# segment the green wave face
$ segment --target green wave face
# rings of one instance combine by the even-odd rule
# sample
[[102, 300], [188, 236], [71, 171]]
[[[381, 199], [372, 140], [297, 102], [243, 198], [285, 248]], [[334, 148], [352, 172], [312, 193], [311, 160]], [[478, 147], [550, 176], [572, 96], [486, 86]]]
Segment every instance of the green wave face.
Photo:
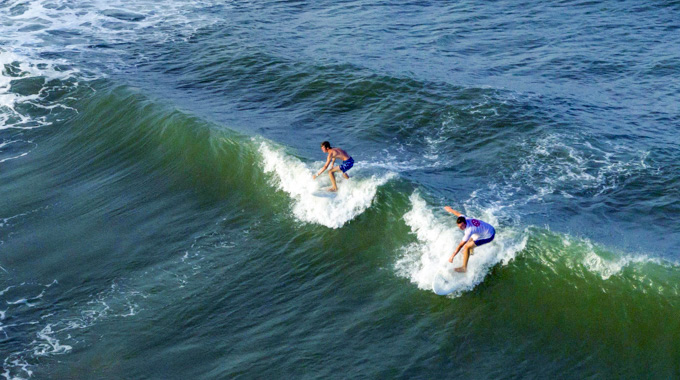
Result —
[[545, 331], [547, 336], [582, 342], [577, 346], [584, 345], [612, 360], [620, 360], [617, 355], [633, 359], [637, 356], [650, 362], [663, 358], [669, 365], [680, 349], [677, 339], [680, 334], [680, 324], [668, 317], [677, 311], [680, 306], [678, 281], [680, 274], [677, 266], [640, 256], [634, 257], [621, 256], [585, 241], [577, 240], [539, 229], [532, 229], [525, 249], [512, 264], [498, 274], [499, 291], [497, 301], [503, 299], [501, 312], [527, 329], [539, 329]]
[[[205, 279], [195, 278], [234, 268], [239, 269], [208, 285], [206, 304], [224, 296], [224, 286], [241, 289], [246, 305], [275, 284], [293, 283], [305, 291], [301, 304], [291, 301], [304, 315], [313, 315], [317, 300], [332, 299], [338, 291], [365, 294], [359, 301], [348, 301], [348, 309], [359, 310], [374, 297], [380, 301], [358, 315], [340, 313], [333, 327], [366, 333], [362, 322], [382, 316], [411, 335], [442, 330], [434, 339], [439, 364], [432, 366], [434, 372], [449, 369], [446, 359], [467, 343], [480, 360], [492, 362], [499, 349], [506, 354], [498, 363], [508, 365], [527, 359], [553, 361], [546, 373], [572, 368], [570, 373], [593, 375], [599, 371], [624, 376], [672, 376], [680, 350], [680, 324], [674, 317], [680, 310], [678, 266], [640, 254], [625, 254], [590, 242], [540, 228], [521, 225], [499, 208], [471, 208], [499, 228], [496, 241], [478, 249], [452, 297], [436, 297], [431, 290], [432, 280], [461, 236], [452, 218], [442, 213], [440, 202], [408, 180], [369, 162], [362, 169], [360, 160], [349, 181], [339, 180], [340, 191], [335, 199], [314, 197], [313, 193], [328, 184], [328, 178], [312, 180], [311, 176], [324, 162], [312, 161], [261, 137], [245, 136], [145, 96], [134, 89], [100, 81], [91, 83], [92, 89], [35, 139], [36, 146], [26, 158], [29, 163], [3, 172], [6, 211], [33, 206], [37, 220], [30, 215], [34, 242], [25, 234], [7, 241], [8, 258], [17, 264], [22, 256], [33, 257], [57, 235], [54, 257], [68, 258], [69, 267], [43, 267], [37, 275], [52, 278], [65, 276], [61, 286], [73, 286], [84, 277], [105, 282], [124, 271], [131, 293], [105, 293], [112, 303], [133, 299], [140, 310], [150, 303], [202, 294]], [[284, 326], [296, 326], [300, 315], [283, 306]], [[26, 359], [35, 347], [28, 339], [12, 358]], [[403, 325], [396, 321], [415, 312], [420, 315], [418, 326]], [[305, 330], [315, 344], [330, 338], [328, 332]], [[179, 278], [189, 278], [181, 285], [188, 289], [180, 291], [169, 285]], [[2, 228], [21, 228], [15, 220], [3, 219]], [[424, 354], [433, 350], [424, 341], [413, 348]], [[238, 306], [226, 301], [219, 313]], [[63, 348], [76, 344], [62, 335]], [[191, 262], [191, 272], [178, 265]], [[13, 304], [6, 313], [20, 313]], [[239, 328], [256, 328], [243, 321]], [[378, 323], [378, 332], [391, 329]], [[56, 228], [50, 217], [61, 221]], [[194, 241], [187, 247], [187, 235]]]
[[[597, 373], [613, 373], [623, 376], [674, 376], [675, 359], [680, 351], [680, 324], [673, 317], [680, 309], [680, 271], [677, 265], [641, 254], [628, 254], [581, 239], [539, 228], [500, 224], [494, 243], [478, 248], [470, 260], [467, 273], [454, 275], [455, 292], [449, 298], [452, 302], [443, 302], [435, 307], [435, 319], [442, 318], [442, 323], [452, 324], [474, 336], [472, 346], [481, 345], [494, 352], [502, 351], [505, 356], [500, 360], [509, 364], [526, 357], [549, 361], [560, 357], [560, 362], [547, 365], [545, 374], [558, 369], [587, 376]], [[395, 274], [408, 280], [423, 291], [430, 292], [435, 275], [442, 269], [460, 265], [458, 257], [452, 266], [446, 262], [462, 235], [450, 216], [443, 216], [416, 193], [411, 196], [411, 208], [403, 217], [415, 240], [401, 247], [394, 265]], [[461, 333], [448, 332], [444, 335], [459, 342]], [[495, 221], [493, 213], [486, 213], [485, 220]]]

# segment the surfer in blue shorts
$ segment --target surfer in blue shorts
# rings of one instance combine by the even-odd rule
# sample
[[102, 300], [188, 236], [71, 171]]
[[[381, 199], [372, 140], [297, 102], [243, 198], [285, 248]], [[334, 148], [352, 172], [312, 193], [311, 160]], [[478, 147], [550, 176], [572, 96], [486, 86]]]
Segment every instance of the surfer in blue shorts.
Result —
[[457, 216], [457, 224], [460, 229], [464, 231], [464, 236], [455, 251], [449, 259], [451, 263], [462, 247], [463, 251], [463, 266], [454, 269], [458, 272], [465, 272], [467, 269], [467, 265], [469, 257], [473, 252], [474, 248], [493, 241], [495, 236], [495, 231], [494, 227], [487, 223], [477, 219], [468, 218], [464, 215], [448, 206], [443, 208], [448, 212]]
[[[323, 152], [328, 154], [326, 162], [322, 169], [313, 176], [313, 180], [326, 170], [330, 164], [329, 176], [331, 181], [332, 187], [327, 190], [331, 191], [337, 191], [337, 187], [335, 177], [335, 172], [341, 171], [344, 178], [349, 180], [349, 176], [345, 173], [354, 165], [354, 160], [343, 150], [339, 148], [332, 148], [328, 141], [321, 142], [321, 148]], [[334, 165], [336, 159], [340, 159], [344, 162], [338, 166]]]

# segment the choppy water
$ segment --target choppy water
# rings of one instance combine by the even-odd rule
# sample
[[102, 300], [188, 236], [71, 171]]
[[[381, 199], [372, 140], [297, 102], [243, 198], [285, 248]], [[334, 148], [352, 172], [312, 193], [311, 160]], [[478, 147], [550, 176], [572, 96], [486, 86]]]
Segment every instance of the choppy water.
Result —
[[[360, 2], [69, 1], [7, 1], [0, 3], [0, 364], [4, 378], [545, 378], [680, 378], [680, 176], [680, 79], [680, 5], [677, 1], [633, 2]], [[496, 241], [476, 251], [451, 297], [436, 296], [431, 282], [462, 235], [444, 204], [496, 225]], [[327, 176], [311, 180], [325, 158], [318, 145], [324, 139], [345, 149], [357, 160], [349, 181], [340, 180], [336, 199], [314, 197], [311, 192], [329, 183]]]

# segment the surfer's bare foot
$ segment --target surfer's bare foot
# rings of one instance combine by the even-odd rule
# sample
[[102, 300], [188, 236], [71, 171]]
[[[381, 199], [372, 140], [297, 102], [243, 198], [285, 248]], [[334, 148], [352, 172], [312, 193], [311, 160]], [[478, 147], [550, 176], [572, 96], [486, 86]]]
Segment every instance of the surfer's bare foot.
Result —
[[337, 188], [331, 188], [333, 187], [329, 188], [328, 187], [327, 191], [332, 192], [336, 192], [337, 190]]
[[343, 177], [346, 179], [349, 179], [350, 177], [345, 173], [343, 173]]
[[457, 272], [463, 273], [466, 272], [466, 268], [460, 267], [453, 269]]

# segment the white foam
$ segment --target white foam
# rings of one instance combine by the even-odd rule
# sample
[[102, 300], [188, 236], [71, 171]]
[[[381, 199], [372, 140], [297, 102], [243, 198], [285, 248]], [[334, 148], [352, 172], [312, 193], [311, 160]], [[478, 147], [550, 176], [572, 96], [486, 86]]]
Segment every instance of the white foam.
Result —
[[265, 142], [260, 142], [259, 151], [262, 156], [263, 169], [267, 173], [272, 173], [273, 185], [290, 196], [293, 201], [293, 214], [300, 221], [318, 224], [331, 228], [339, 228], [365, 211], [371, 205], [379, 187], [395, 176], [392, 172], [379, 176], [361, 177], [360, 161], [349, 173], [352, 178], [347, 180], [336, 174], [338, 185], [337, 195], [333, 198], [318, 197], [313, 195], [314, 192], [324, 188], [330, 187], [330, 179], [325, 173], [315, 180], [311, 178], [314, 172], [324, 165], [322, 163], [306, 164], [297, 158], [287, 154], [281, 149], [277, 149]]
[[626, 177], [648, 168], [645, 162], [648, 152], [620, 145], [612, 145], [598, 148], [594, 146], [582, 136], [552, 134], [535, 141], [527, 142], [523, 148], [531, 151], [522, 160], [519, 170], [512, 175], [512, 180], [519, 180], [528, 186], [533, 194], [528, 200], [542, 199], [545, 195], [559, 193], [568, 199], [574, 196], [568, 192], [581, 191], [591, 191], [598, 195], [617, 187], [617, 181], [619, 177]]
[[593, 250], [588, 250], [583, 260], [583, 264], [589, 271], [597, 273], [605, 280], [616, 274], [618, 274], [627, 263], [625, 259], [610, 261], [598, 256]]
[[[29, 3], [9, 0], [12, 4], [6, 4], [6, 8], [14, 7], [14, 12], [0, 14], [2, 25], [0, 42], [12, 42], [6, 44], [22, 51], [72, 52], [76, 54], [89, 50], [96, 50], [100, 54], [109, 54], [112, 59], [123, 52], [112, 48], [118, 43], [135, 41], [141, 39], [151, 39], [161, 42], [176, 38], [186, 40], [200, 28], [210, 25], [219, 20], [218, 15], [213, 12], [204, 11], [219, 2], [190, 2], [171, 0], [160, 2], [149, 0], [137, 0], [133, 2], [121, 0], [86, 0], [75, 2], [65, 1], [56, 6], [52, 0], [34, 0]], [[109, 45], [105, 51], [91, 46], [99, 42]]]
[[43, 356], [68, 353], [72, 350], [72, 346], [68, 345], [62, 345], [58, 339], [53, 336], [52, 326], [48, 324], [36, 335], [45, 342], [40, 343], [34, 348], [33, 353], [36, 356]]
[[[462, 265], [462, 254], [458, 254], [452, 264], [447, 261], [462, 237], [462, 233], [455, 224], [455, 218], [447, 214], [438, 218], [416, 191], [409, 197], [412, 204], [411, 210], [404, 215], [404, 220], [416, 237], [417, 241], [403, 248], [403, 253], [394, 266], [398, 274], [409, 279], [421, 289], [432, 291], [432, 284], [436, 274], [444, 267]], [[476, 248], [468, 263], [467, 272], [455, 277], [455, 290], [453, 294], [457, 295], [472, 289], [484, 280], [491, 267], [499, 263], [507, 264], [526, 244], [526, 236], [510, 229], [497, 228], [498, 232], [494, 241], [484, 246]], [[494, 222], [494, 218], [485, 218], [490, 222]]]
[[[24, 152], [20, 154], [15, 156], [10, 157], [0, 160], [0, 164], [1, 163], [11, 160], [20, 158], [25, 156], [29, 154], [29, 152]], [[0, 226], [2, 226], [1, 223]]]
[[563, 246], [568, 247], [574, 245], [581, 254], [574, 257], [568, 258], [572, 267], [584, 266], [590, 272], [599, 275], [604, 281], [621, 273], [622, 270], [632, 264], [649, 263], [653, 263], [660, 266], [673, 267], [677, 265], [657, 258], [653, 258], [643, 254], [630, 254], [622, 253], [612, 254], [611, 258], [604, 257], [596, 252], [600, 251], [590, 240], [584, 239], [575, 239], [567, 236], [562, 239]]
[[[49, 82], [55, 79], [75, 78], [86, 81], [106, 76], [109, 69], [117, 72], [123, 69], [125, 51], [115, 47], [143, 40], [152, 42], [162, 42], [171, 39], [186, 40], [199, 29], [213, 24], [219, 20], [218, 15], [207, 10], [219, 2], [189, 2], [170, 0], [162, 2], [147, 0], [134, 1], [112, 0], [59, 1], [43, 0], [8, 0], [0, 13], [0, 87], [0, 129], [32, 129], [49, 124], [46, 117], [31, 117], [20, 110], [19, 104], [28, 103], [37, 108], [51, 109], [65, 105], [47, 101]], [[45, 86], [35, 94], [19, 94], [11, 92], [11, 82], [17, 78], [40, 77], [45, 78]], [[87, 63], [79, 69], [73, 67], [83, 61]], [[141, 53], [136, 53], [134, 59], [144, 59]], [[9, 65], [13, 68], [7, 71], [4, 65]], [[66, 85], [78, 86], [77, 82]]]
[[[100, 293], [92, 295], [90, 300], [83, 305], [76, 303], [70, 308], [56, 312], [49, 312], [38, 316], [34, 313], [21, 315], [25, 317], [33, 315], [35, 320], [31, 320], [16, 324], [4, 325], [0, 324], [0, 331], [4, 332], [7, 338], [15, 339], [8, 328], [21, 326], [21, 334], [35, 334], [36, 339], [26, 341], [16, 352], [4, 352], [5, 357], [3, 362], [4, 372], [2, 376], [9, 379], [19, 379], [21, 375], [31, 377], [32, 373], [30, 368], [40, 362], [38, 358], [67, 354], [73, 351], [73, 343], [79, 343], [80, 330], [86, 329], [94, 325], [99, 321], [114, 317], [128, 317], [136, 315], [140, 309], [135, 300], [138, 296], [145, 297], [140, 292], [132, 290], [123, 290], [114, 282], [110, 288]], [[7, 302], [8, 309], [0, 312], [0, 321], [5, 320], [7, 314], [11, 318], [13, 314], [26, 312], [22, 305], [28, 305], [27, 301], [43, 298], [47, 294], [52, 294], [50, 298], [59, 293], [58, 282], [55, 280], [47, 285], [39, 285], [43, 287], [39, 295], [34, 297], [23, 297], [17, 301]], [[14, 288], [13, 292], [19, 291], [24, 285], [32, 288], [36, 285], [23, 283], [19, 285], [10, 286], [3, 290], [0, 295]], [[28, 330], [27, 326], [36, 326]]]
[[[30, 365], [24, 360], [20, 359], [11, 359], [9, 357], [4, 360], [3, 365], [4, 371], [2, 374], [2, 376], [9, 380], [23, 380], [32, 377], [33, 373], [30, 369]], [[17, 375], [12, 375], [9, 368], [18, 368], [22, 372], [29, 377], [24, 378]]]
[[[19, 219], [26, 216], [40, 211], [49, 208], [49, 206], [45, 207], [42, 207], [32, 210], [6, 218], [0, 218], [0, 227], [5, 227], [13, 225], [10, 222], [16, 219]], [[1, 296], [3, 294], [1, 293], [0, 293]]]
[[426, 169], [431, 169], [441, 167], [446, 165], [446, 163], [437, 160], [438, 156], [436, 154], [426, 153], [421, 157], [414, 157], [407, 160], [402, 159], [408, 155], [398, 156], [385, 151], [379, 158], [372, 158], [362, 166], [367, 169], [381, 169], [393, 171], [401, 173], [416, 171], [420, 171]]
[[[49, 95], [46, 90], [46, 83], [53, 80], [66, 80], [78, 74], [78, 69], [57, 69], [56, 66], [64, 62], [56, 60], [50, 61], [30, 58], [16, 53], [0, 49], [0, 130], [7, 129], [31, 129], [45, 126], [50, 124], [44, 116], [32, 118], [18, 109], [20, 104], [29, 104], [35, 107], [50, 110], [57, 108], [72, 108], [61, 104], [43, 100]], [[34, 94], [19, 94], [11, 90], [13, 80], [24, 80], [28, 78], [44, 78], [45, 85]], [[8, 72], [7, 66], [12, 67], [13, 73]], [[26, 154], [22, 154], [8, 159], [21, 157]]]
[[[450, 167], [454, 165], [454, 160], [447, 154], [442, 155], [442, 148], [450, 138], [450, 136], [460, 131], [461, 127], [457, 122], [454, 114], [448, 114], [444, 119], [438, 128], [421, 130], [412, 138], [418, 140], [417, 144], [412, 144], [408, 142], [403, 142], [396, 139], [391, 143], [389, 149], [385, 148], [380, 152], [379, 156], [369, 158], [363, 165], [364, 168], [375, 168], [384, 169], [401, 173], [406, 172], [428, 170], [444, 167]], [[418, 147], [417, 153], [412, 151], [414, 145]]]

